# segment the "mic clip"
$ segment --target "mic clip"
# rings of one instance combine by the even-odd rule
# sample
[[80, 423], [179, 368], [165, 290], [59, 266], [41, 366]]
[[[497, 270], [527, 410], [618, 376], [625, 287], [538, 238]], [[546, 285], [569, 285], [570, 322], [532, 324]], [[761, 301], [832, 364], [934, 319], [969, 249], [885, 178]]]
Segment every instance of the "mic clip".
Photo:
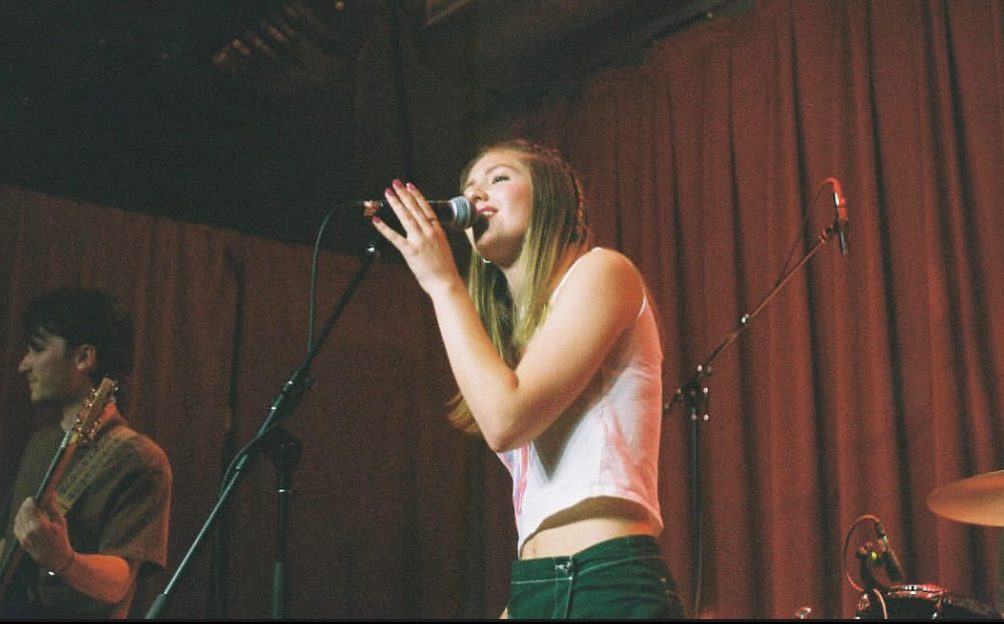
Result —
[[879, 554], [881, 558], [883, 566], [890, 581], [894, 583], [903, 580], [904, 576], [903, 569], [896, 554], [891, 547], [887, 536], [880, 522], [876, 522], [875, 527], [876, 533], [879, 540]]
[[860, 573], [862, 580], [862, 584], [866, 593], [876, 589], [884, 593], [889, 589], [888, 585], [878, 580], [874, 573], [874, 569], [884, 567], [884, 559], [883, 557], [884, 549], [880, 543], [877, 544], [872, 541], [867, 541], [857, 550], [856, 555], [860, 562]]

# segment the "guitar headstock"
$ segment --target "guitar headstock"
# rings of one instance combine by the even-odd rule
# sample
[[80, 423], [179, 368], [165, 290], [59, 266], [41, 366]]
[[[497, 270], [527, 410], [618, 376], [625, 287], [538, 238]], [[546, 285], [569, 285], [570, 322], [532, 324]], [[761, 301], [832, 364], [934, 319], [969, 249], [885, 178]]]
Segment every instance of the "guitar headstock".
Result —
[[93, 441], [100, 425], [100, 418], [107, 404], [114, 401], [114, 393], [117, 388], [117, 384], [111, 377], [104, 377], [97, 387], [93, 389], [85, 402], [72, 428], [71, 443], [81, 442], [87, 444]]

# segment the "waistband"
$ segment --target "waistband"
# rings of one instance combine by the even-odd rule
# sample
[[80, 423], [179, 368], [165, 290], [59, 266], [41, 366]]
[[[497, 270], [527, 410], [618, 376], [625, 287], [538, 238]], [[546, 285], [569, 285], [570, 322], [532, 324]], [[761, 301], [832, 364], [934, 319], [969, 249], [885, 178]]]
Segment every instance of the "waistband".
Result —
[[609, 539], [590, 546], [570, 556], [547, 557], [512, 561], [512, 582], [567, 575], [572, 569], [581, 570], [597, 564], [605, 563], [615, 560], [662, 557], [661, 549], [656, 539], [652, 535], [638, 534]]

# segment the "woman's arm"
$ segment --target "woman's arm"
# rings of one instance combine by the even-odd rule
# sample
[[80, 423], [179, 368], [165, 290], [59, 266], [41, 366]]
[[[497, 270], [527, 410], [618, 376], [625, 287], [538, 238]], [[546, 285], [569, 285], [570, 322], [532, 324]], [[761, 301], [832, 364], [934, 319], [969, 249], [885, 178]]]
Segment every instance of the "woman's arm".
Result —
[[395, 183], [395, 191], [386, 194], [407, 235], [403, 236], [375, 218], [374, 227], [398, 249], [432, 302], [448, 359], [459, 388], [489, 446], [496, 452], [518, 447], [537, 437], [572, 403], [590, 381], [613, 344], [635, 318], [642, 304], [644, 288], [640, 273], [626, 257], [612, 250], [595, 250], [582, 257], [527, 346], [518, 365], [513, 370], [496, 351], [459, 274], [443, 230], [433, 219], [434, 213], [416, 188]]
[[547, 317], [532, 338], [516, 368], [512, 369], [501, 359], [484, 330], [466, 290], [452, 289], [430, 293], [450, 364], [460, 389], [489, 446], [496, 452], [518, 447], [536, 438], [578, 397], [595, 374], [609, 350], [637, 315], [644, 297], [641, 276], [627, 258], [612, 250], [596, 250], [581, 259], [550, 308]]

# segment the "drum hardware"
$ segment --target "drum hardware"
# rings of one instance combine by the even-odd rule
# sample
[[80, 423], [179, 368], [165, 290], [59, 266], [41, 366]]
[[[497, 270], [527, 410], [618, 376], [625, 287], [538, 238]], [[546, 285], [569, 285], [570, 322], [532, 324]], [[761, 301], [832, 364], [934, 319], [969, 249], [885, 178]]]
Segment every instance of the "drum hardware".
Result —
[[809, 619], [814, 619], [814, 609], [810, 606], [806, 605], [798, 608], [794, 613], [794, 619], [802, 620]]
[[[858, 518], [849, 529], [844, 544], [845, 576], [853, 588], [861, 592], [854, 619], [900, 619], [911, 620], [934, 619], [1002, 619], [1002, 615], [987, 605], [954, 593], [934, 584], [913, 584], [903, 582], [905, 575], [879, 519], [870, 513]], [[846, 565], [846, 555], [852, 534], [858, 525], [869, 520], [874, 523], [876, 538], [865, 541], [854, 553], [859, 563], [861, 585], [851, 577]], [[875, 574], [875, 569], [882, 569], [888, 582], [884, 583]]]
[[963, 619], [1001, 619], [1001, 614], [980, 602], [959, 595], [933, 584], [898, 584], [883, 590], [875, 589], [870, 593], [862, 594], [858, 604], [855, 619], [882, 619], [905, 620], [946, 619], [950, 620]]
[[884, 590], [888, 587], [876, 579], [873, 570], [876, 568], [883, 567], [881, 545], [876, 546], [873, 541], [868, 541], [856, 551], [856, 556], [860, 562], [860, 575], [863, 582], [862, 590], [869, 591], [875, 588]]
[[[845, 576], [852, 587], [857, 591], [868, 592], [877, 589], [884, 591], [889, 585], [905, 580], [905, 574], [898, 558], [892, 548], [887, 535], [879, 518], [871, 514], [863, 514], [851, 526], [845, 538], [844, 549], [844, 568]], [[858, 584], [851, 576], [846, 565], [846, 556], [851, 538], [856, 528], [865, 521], [872, 521], [875, 532], [875, 540], [870, 539], [857, 549], [855, 555], [859, 562], [859, 570], [862, 583]], [[884, 571], [887, 583], [881, 582], [876, 576], [874, 571], [880, 568]]]

